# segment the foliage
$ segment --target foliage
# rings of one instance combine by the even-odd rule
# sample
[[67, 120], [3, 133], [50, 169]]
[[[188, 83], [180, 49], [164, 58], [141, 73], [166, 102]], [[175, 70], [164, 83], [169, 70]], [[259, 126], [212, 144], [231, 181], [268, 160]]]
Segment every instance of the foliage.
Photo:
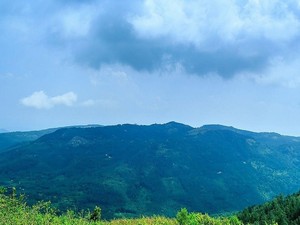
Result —
[[278, 223], [280, 225], [300, 225], [300, 192], [297, 193], [286, 197], [281, 195], [277, 197], [272, 201], [266, 203], [262, 205], [250, 207], [244, 210], [238, 214], [238, 218], [246, 224], [247, 223], [258, 225], [262, 225], [274, 223]]
[[77, 214], [72, 211], [67, 211], [65, 214], [59, 215], [55, 212], [57, 211], [51, 207], [49, 202], [39, 202], [32, 206], [28, 206], [24, 201], [24, 196], [17, 196], [14, 191], [9, 195], [6, 194], [7, 192], [5, 188], [1, 188], [0, 193], [0, 225], [28, 225], [26, 224], [35, 225], [84, 225], [92, 225], [103, 224], [99, 222], [91, 222], [87, 217], [88, 213], [85, 215], [81, 215]]
[[[143, 225], [181, 225], [204, 224], [217, 225], [221, 224], [228, 225], [238, 225], [241, 223], [232, 223], [232, 218], [212, 218], [207, 215], [192, 213], [188, 213], [186, 209], [181, 210], [178, 214], [177, 220], [161, 216], [145, 217], [134, 219], [117, 219], [109, 221], [101, 221], [101, 208], [96, 206], [92, 213], [88, 212], [75, 213], [74, 211], [68, 210], [66, 213], [58, 214], [56, 210], [52, 208], [49, 202], [40, 202], [32, 206], [27, 205], [24, 200], [24, 196], [17, 196], [14, 189], [8, 196], [6, 188], [0, 188], [0, 225], [58, 225], [62, 224], [65, 225], [136, 225], [134, 224]], [[183, 214], [186, 214], [187, 218], [180, 219]]]
[[155, 216], [151, 217], [145, 217], [133, 219], [116, 219], [106, 222], [108, 221], [104, 221], [103, 224], [104, 225], [178, 225], [177, 221], [174, 219], [169, 218], [162, 216]]
[[211, 217], [206, 214], [191, 212], [184, 208], [177, 212], [176, 218], [169, 218], [162, 216], [143, 217], [132, 219], [116, 219], [109, 221], [101, 220], [101, 208], [96, 206], [92, 213], [91, 211], [76, 213], [70, 209], [64, 213], [60, 213], [51, 206], [50, 202], [39, 202], [32, 206], [28, 206], [23, 195], [17, 195], [14, 188], [7, 192], [7, 189], [0, 187], [0, 225], [62, 225], [147, 225], [240, 225], [245, 224], [250, 225], [293, 225], [300, 224], [300, 192], [287, 197], [279, 196], [272, 201], [259, 206], [250, 207], [235, 215], [224, 217]]
[[227, 217], [213, 218], [206, 214], [196, 213], [188, 213], [187, 209], [186, 208], [182, 208], [178, 213], [177, 212], [176, 219], [179, 224], [180, 225], [199, 225], [197, 224], [206, 225], [242, 225], [242, 224], [238, 219], [236, 216]]
[[90, 220], [95, 221], [100, 221], [101, 219], [101, 208], [97, 206], [96, 206], [93, 212], [90, 216]]

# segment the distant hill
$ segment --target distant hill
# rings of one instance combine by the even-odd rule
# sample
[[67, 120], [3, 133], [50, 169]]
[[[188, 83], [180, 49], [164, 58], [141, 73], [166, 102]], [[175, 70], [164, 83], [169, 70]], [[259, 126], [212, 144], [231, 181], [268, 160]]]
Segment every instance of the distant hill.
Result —
[[264, 202], [281, 193], [288, 194], [299, 190], [300, 178], [300, 138], [296, 137], [283, 136], [273, 133], [256, 133], [218, 125], [209, 125], [199, 128], [195, 128], [182, 124], [171, 122], [166, 124], [156, 124], [148, 126], [141, 126], [128, 124], [115, 126], [63, 128], [42, 136], [36, 140], [25, 145], [13, 148], [0, 154], [0, 185], [9, 186], [15, 186], [35, 200], [49, 200], [61, 209], [72, 207], [77, 209], [92, 208], [96, 205], [100, 205], [103, 210], [103, 218], [160, 214], [172, 216], [182, 207], [186, 207], [190, 211], [199, 211], [213, 214], [239, 210], [251, 205]]
[[[5, 132], [5, 130], [1, 130], [3, 131], [2, 133], [0, 128], [0, 152], [7, 150], [11, 148], [25, 144], [36, 140], [42, 136], [53, 132], [62, 128], [52, 128], [48, 129], [32, 131], [23, 131], [9, 132]], [[100, 125], [75, 125], [77, 126], [73, 126], [65, 127], [66, 128], [86, 128], [99, 127], [103, 127]]]
[[40, 137], [46, 134], [53, 132], [58, 129], [47, 129], [45, 130], [38, 131], [20, 132], [0, 132], [0, 152], [16, 146], [22, 144], [30, 142], [36, 140]]

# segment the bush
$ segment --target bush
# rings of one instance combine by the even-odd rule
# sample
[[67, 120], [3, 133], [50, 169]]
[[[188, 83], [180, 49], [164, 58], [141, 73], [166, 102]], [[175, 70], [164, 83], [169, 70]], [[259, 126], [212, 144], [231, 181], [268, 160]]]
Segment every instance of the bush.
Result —
[[183, 208], [177, 213], [176, 218], [179, 224], [182, 225], [188, 224], [189, 220], [189, 214], [186, 208]]
[[183, 208], [177, 213], [176, 218], [177, 222], [181, 225], [228, 225], [242, 225], [242, 224], [236, 216], [234, 216], [227, 218], [226, 217], [224, 218], [221, 217], [217, 218], [210, 217], [210, 216], [206, 214], [196, 213], [188, 213], [187, 209], [185, 208]]

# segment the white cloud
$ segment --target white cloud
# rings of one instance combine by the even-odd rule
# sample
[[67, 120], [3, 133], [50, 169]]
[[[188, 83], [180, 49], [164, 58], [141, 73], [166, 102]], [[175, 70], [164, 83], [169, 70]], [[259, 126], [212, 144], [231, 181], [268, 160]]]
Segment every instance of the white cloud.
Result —
[[31, 95], [22, 99], [21, 98], [21, 103], [26, 106], [31, 107], [38, 109], [48, 109], [52, 108], [57, 105], [59, 105], [72, 106], [77, 100], [77, 96], [75, 93], [71, 92], [66, 93], [62, 95], [51, 97], [47, 96], [44, 92], [45, 91], [37, 91], [39, 92], [35, 92]]
[[57, 96], [50, 98], [50, 103], [51, 101], [53, 105], [59, 105], [59, 104], [68, 106], [72, 106], [77, 100], [77, 95], [72, 92], [68, 92], [68, 93], [58, 96]]
[[199, 48], [207, 50], [215, 49], [219, 44], [232, 44], [248, 42], [259, 40], [266, 40], [274, 42], [289, 41], [300, 35], [300, 22], [297, 14], [300, 10], [299, 5], [296, 0], [285, 1], [275, 0], [253, 0], [243, 1], [231, 0], [227, 1], [211, 0], [197, 0], [193, 1], [175, 0], [145, 0], [143, 14], [130, 17], [129, 21], [133, 26], [137, 34], [142, 38], [165, 38], [176, 43], [187, 44], [192, 44]]

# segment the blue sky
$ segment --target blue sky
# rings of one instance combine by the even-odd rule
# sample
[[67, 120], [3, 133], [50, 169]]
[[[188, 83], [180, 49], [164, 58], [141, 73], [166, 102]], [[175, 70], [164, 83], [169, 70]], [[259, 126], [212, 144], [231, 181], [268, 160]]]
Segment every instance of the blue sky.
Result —
[[0, 128], [8, 130], [28, 130], [79, 124], [113, 124], [126, 123], [147, 124], [177, 121], [197, 127], [207, 124], [222, 124], [255, 131], [273, 131], [285, 134], [300, 136], [300, 55], [300, 3], [296, 0], [281, 1], [277, 0], [134, 0], [113, 1], [105, 0], [13, 0], [1, 0], [0, 5], [0, 91], [1, 115]]

